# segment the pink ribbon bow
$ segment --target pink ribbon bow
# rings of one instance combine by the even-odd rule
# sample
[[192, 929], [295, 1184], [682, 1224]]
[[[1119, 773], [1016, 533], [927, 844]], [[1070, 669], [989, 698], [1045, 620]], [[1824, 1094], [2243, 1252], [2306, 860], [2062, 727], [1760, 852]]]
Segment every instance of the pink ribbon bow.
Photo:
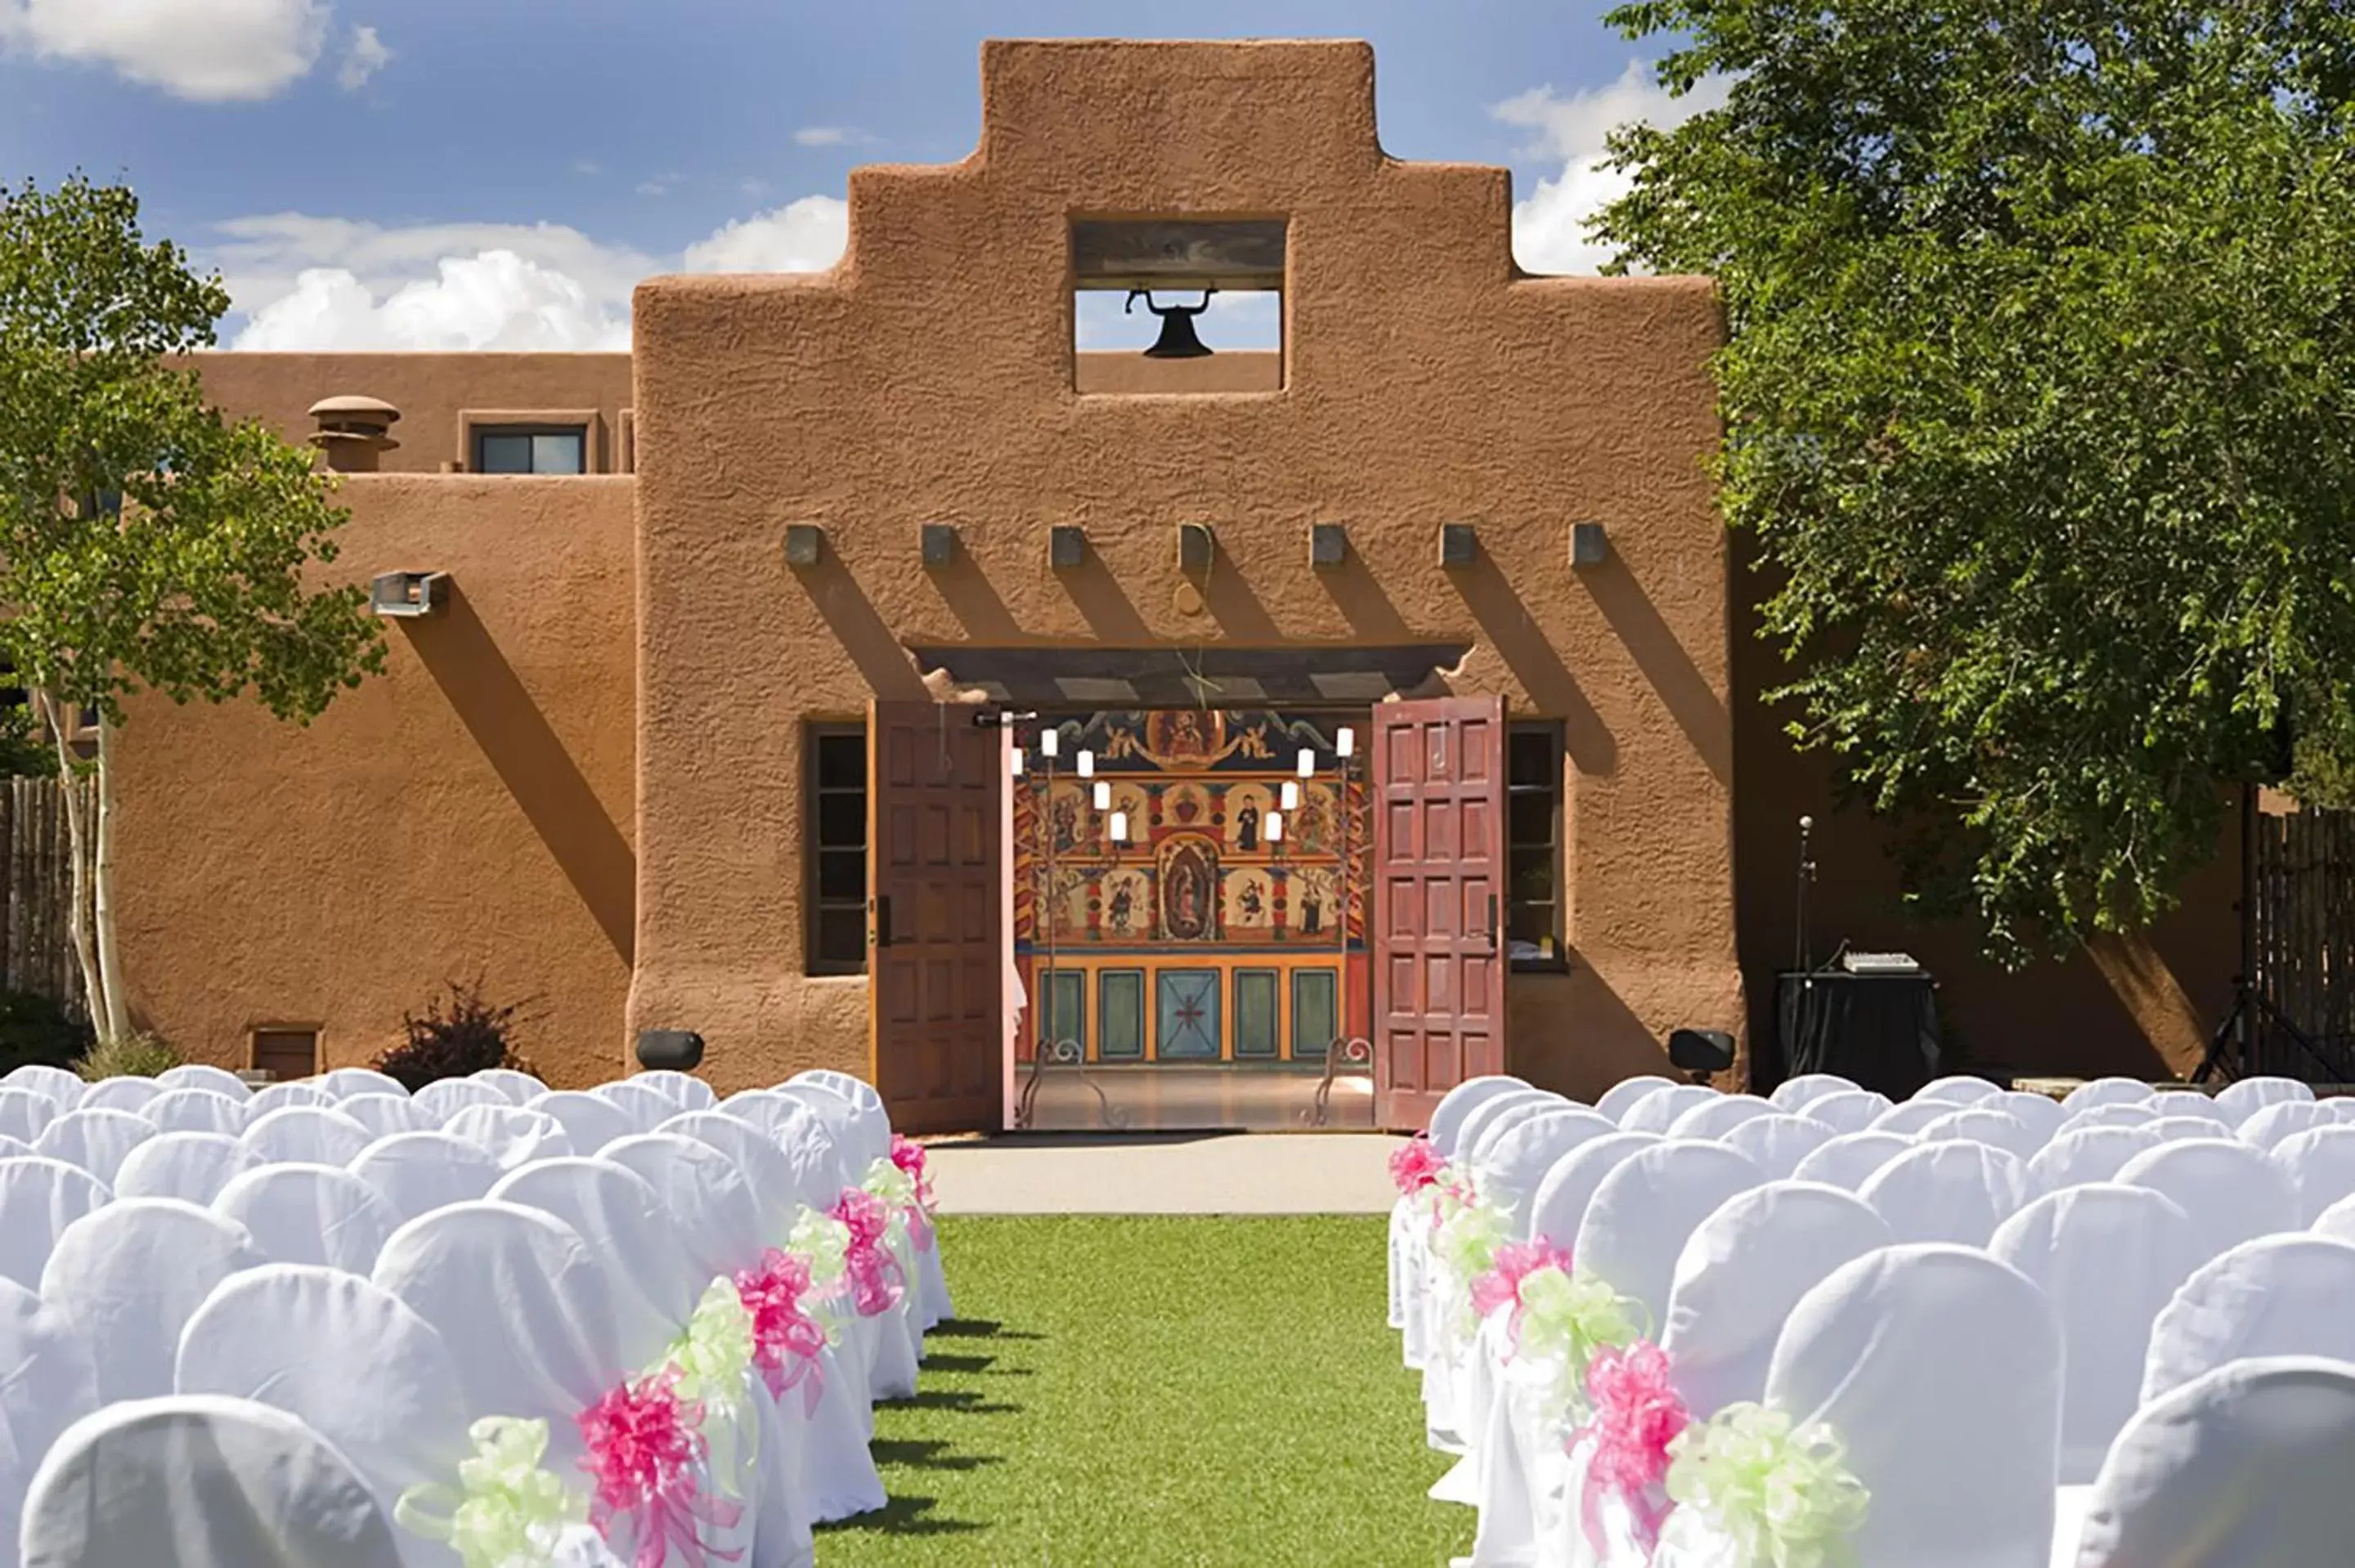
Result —
[[632, 1568], [663, 1568], [675, 1549], [682, 1568], [703, 1568], [712, 1559], [733, 1563], [742, 1557], [741, 1549], [715, 1547], [703, 1533], [733, 1527], [742, 1516], [739, 1504], [701, 1493], [696, 1471], [705, 1455], [701, 1404], [678, 1398], [677, 1368], [666, 1368], [662, 1372], [615, 1386], [576, 1419], [588, 1450], [580, 1466], [596, 1479], [590, 1521], [611, 1544], [613, 1521], [625, 1517], [636, 1521], [636, 1548]]
[[881, 1200], [860, 1189], [845, 1189], [831, 1216], [849, 1229], [849, 1241], [846, 1257], [846, 1276], [858, 1314], [865, 1318], [890, 1311], [900, 1301], [905, 1284], [897, 1260], [891, 1256], [884, 1240], [889, 1224], [889, 1210]]
[[1517, 1346], [1520, 1311], [1518, 1291], [1524, 1278], [1549, 1266], [1570, 1272], [1572, 1261], [1570, 1253], [1543, 1237], [1531, 1242], [1506, 1243], [1496, 1248], [1491, 1269], [1475, 1279], [1471, 1287], [1471, 1300], [1475, 1313], [1483, 1319], [1498, 1308], [1509, 1305], [1515, 1309], [1510, 1333]]
[[933, 1229], [930, 1214], [933, 1198], [927, 1171], [927, 1154], [924, 1147], [898, 1133], [892, 1135], [890, 1159], [895, 1166], [912, 1179], [916, 1199], [906, 1216], [911, 1243], [918, 1252], [929, 1251], [933, 1244]]
[[1689, 1424], [1689, 1414], [1669, 1380], [1670, 1363], [1663, 1349], [1649, 1340], [1638, 1340], [1624, 1349], [1604, 1347], [1591, 1359], [1585, 1381], [1593, 1417], [1570, 1437], [1572, 1444], [1589, 1436], [1595, 1441], [1586, 1475], [1582, 1505], [1583, 1529], [1597, 1552], [1608, 1552], [1600, 1509], [1604, 1497], [1616, 1493], [1629, 1508], [1643, 1548], [1650, 1552], [1672, 1507], [1662, 1489], [1669, 1466], [1669, 1446]]
[[741, 1302], [751, 1319], [754, 1348], [753, 1361], [773, 1397], [782, 1400], [786, 1391], [798, 1383], [803, 1387], [805, 1412], [814, 1414], [823, 1395], [823, 1372], [819, 1359], [826, 1342], [824, 1329], [801, 1305], [811, 1285], [811, 1267], [806, 1260], [773, 1247], [765, 1251], [759, 1267], [738, 1272], [733, 1278]]
[[1392, 1151], [1389, 1158], [1389, 1169], [1395, 1186], [1402, 1195], [1410, 1195], [1437, 1181], [1446, 1169], [1447, 1161], [1431, 1142], [1427, 1133], [1420, 1133]]

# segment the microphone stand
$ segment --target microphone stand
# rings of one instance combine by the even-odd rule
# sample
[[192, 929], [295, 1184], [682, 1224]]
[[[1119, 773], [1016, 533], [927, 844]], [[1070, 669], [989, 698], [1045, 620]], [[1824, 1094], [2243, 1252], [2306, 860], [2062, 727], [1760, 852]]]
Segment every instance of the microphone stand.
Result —
[[1812, 817], [1804, 815], [1799, 818], [1799, 844], [1796, 893], [1796, 969], [1802, 974], [1809, 972], [1811, 954], [1806, 914], [1808, 887], [1815, 878], [1816, 865], [1811, 854], [1810, 842]]

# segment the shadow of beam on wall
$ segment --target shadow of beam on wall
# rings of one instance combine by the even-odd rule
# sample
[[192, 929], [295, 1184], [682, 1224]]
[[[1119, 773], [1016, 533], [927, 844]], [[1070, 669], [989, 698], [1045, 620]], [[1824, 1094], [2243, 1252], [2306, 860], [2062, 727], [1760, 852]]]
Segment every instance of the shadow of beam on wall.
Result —
[[1632, 574], [1615, 556], [1582, 574], [1597, 605], [1721, 787], [1730, 783], [1732, 738], [1728, 707], [1710, 686]]
[[458, 586], [452, 582], [445, 612], [433, 620], [403, 622], [412, 647], [625, 966], [634, 963], [635, 868], [633, 849]]
[[1373, 642], [1404, 643], [1417, 640], [1409, 624], [1351, 545], [1339, 566], [1317, 570], [1316, 578], [1359, 637]]
[[1025, 633], [979, 562], [961, 547], [950, 563], [929, 573], [942, 597], [971, 641], [1011, 645], [1025, 641]]
[[1200, 584], [1208, 611], [1216, 619], [1225, 637], [1231, 641], [1273, 646], [1284, 641], [1283, 633], [1252, 586], [1236, 557], [1222, 546], [1215, 546], [1210, 565]]
[[1145, 647], [1156, 641], [1139, 611], [1091, 544], [1078, 566], [1055, 573], [1098, 641], [1114, 646]]
[[[1668, 1065], [1662, 1044], [1581, 953], [1572, 948], [1568, 974], [1515, 974], [1508, 984], [1508, 1068], [1534, 1084], [1590, 1102], [1625, 1078], [1655, 1074], [1681, 1078]], [[1580, 1021], [1574, 1035], [1559, 1029], [1559, 1020], [1567, 1016]]]
[[1612, 734], [1524, 603], [1495, 564], [1483, 554], [1473, 566], [1448, 574], [1468, 609], [1541, 714], [1563, 719], [1565, 749], [1582, 774], [1606, 777], [1615, 768], [1616, 747]]
[[2125, 937], [2103, 932], [2086, 945], [2087, 957], [2174, 1076], [2188, 1077], [2203, 1061], [2208, 1044], [2208, 1032], [2196, 1003], [2146, 933]]
[[823, 549], [815, 565], [796, 568], [794, 576], [877, 698], [888, 701], [925, 702], [932, 697], [907, 649], [899, 641], [855, 577], [830, 549]]

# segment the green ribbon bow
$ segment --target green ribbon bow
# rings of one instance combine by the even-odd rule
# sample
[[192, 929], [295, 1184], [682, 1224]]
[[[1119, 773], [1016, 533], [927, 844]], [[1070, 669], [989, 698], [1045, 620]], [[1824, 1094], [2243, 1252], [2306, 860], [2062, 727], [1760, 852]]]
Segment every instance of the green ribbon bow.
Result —
[[535, 1568], [550, 1561], [566, 1528], [588, 1521], [588, 1501], [540, 1464], [550, 1436], [547, 1421], [488, 1416], [471, 1425], [468, 1435], [475, 1453], [459, 1464], [457, 1489], [436, 1484], [411, 1488], [395, 1502], [395, 1521], [422, 1538], [449, 1543], [465, 1568]]
[[748, 1398], [755, 1350], [752, 1319], [731, 1278], [718, 1276], [707, 1288], [680, 1337], [649, 1373], [676, 1370], [677, 1396], [703, 1404], [707, 1414], [705, 1430], [711, 1450], [711, 1469], [724, 1496], [738, 1497], [733, 1478], [751, 1470], [757, 1460], [759, 1432]]
[[1796, 1427], [1788, 1414], [1753, 1403], [1730, 1404], [1708, 1422], [1690, 1426], [1672, 1443], [1666, 1489], [1672, 1500], [1703, 1517], [1738, 1548], [1741, 1568], [1845, 1568], [1855, 1560], [1848, 1539], [1866, 1517], [1870, 1494], [1844, 1465], [1844, 1448], [1836, 1435], [1819, 1423]]
[[1586, 1271], [1550, 1266], [1532, 1271], [1519, 1281], [1516, 1356], [1558, 1360], [1562, 1379], [1554, 1400], [1560, 1410], [1583, 1417], [1585, 1411], [1584, 1376], [1596, 1351], [1607, 1347], [1623, 1347], [1642, 1337], [1643, 1328], [1636, 1319], [1641, 1305], [1619, 1295], [1606, 1281]]
[[913, 1177], [888, 1159], [879, 1158], [871, 1162], [862, 1182], [864, 1190], [883, 1202], [895, 1211], [903, 1210], [916, 1202], [916, 1188]]
[[805, 1208], [794, 1225], [783, 1250], [804, 1258], [810, 1266], [813, 1285], [825, 1287], [841, 1278], [846, 1271], [850, 1235], [848, 1225], [815, 1210]]

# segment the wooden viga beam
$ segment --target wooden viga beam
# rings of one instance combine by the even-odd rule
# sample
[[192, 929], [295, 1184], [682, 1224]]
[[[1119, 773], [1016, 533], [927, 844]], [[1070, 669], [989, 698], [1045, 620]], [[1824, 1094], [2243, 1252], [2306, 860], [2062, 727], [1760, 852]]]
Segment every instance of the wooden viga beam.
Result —
[[1181, 292], [1214, 288], [1222, 291], [1280, 290], [1284, 278], [1286, 225], [1283, 219], [1210, 221], [1083, 219], [1071, 224], [1073, 287], [1093, 291], [1144, 290]]

